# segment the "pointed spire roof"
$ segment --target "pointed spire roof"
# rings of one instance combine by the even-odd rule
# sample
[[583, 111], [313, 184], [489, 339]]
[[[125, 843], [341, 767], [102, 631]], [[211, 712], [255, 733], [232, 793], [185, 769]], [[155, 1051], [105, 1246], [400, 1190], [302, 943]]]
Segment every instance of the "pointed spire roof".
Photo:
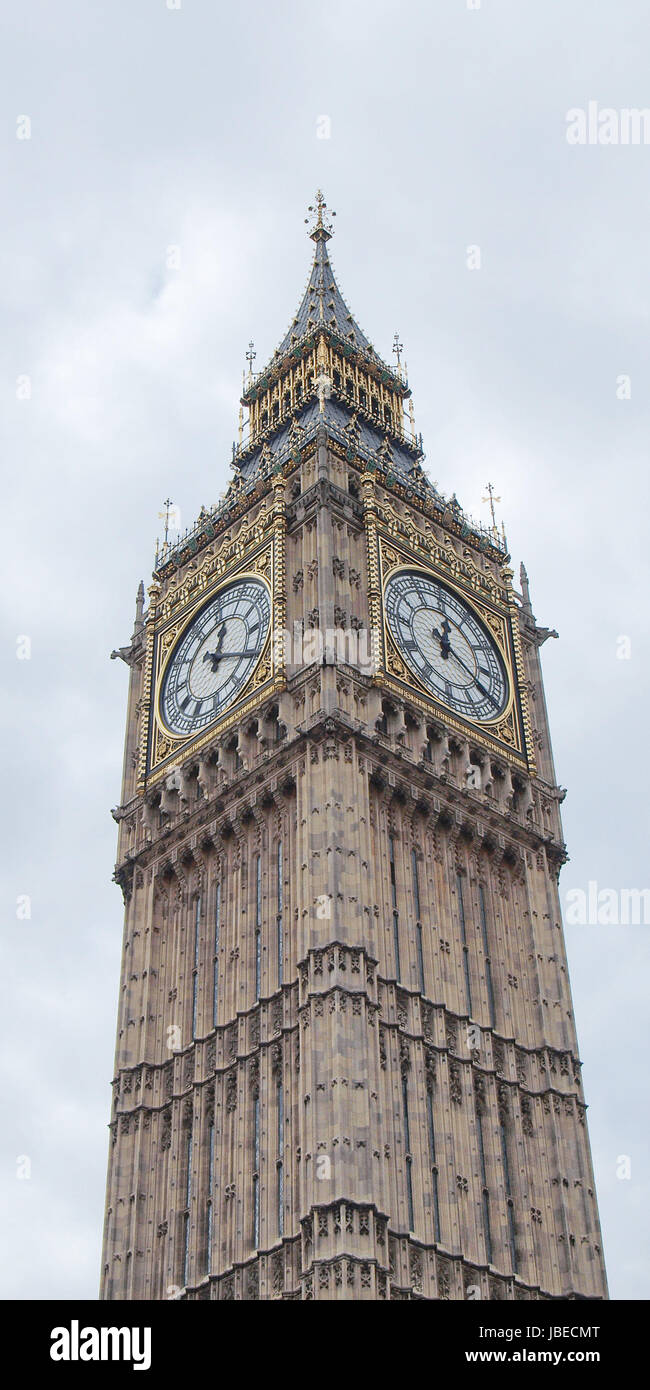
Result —
[[[239, 447], [233, 442], [233, 477], [220, 503], [205, 514], [171, 548], [167, 547], [156, 561], [157, 574], [177, 567], [215, 536], [215, 526], [235, 508], [243, 509], [259, 484], [297, 458], [305, 447], [323, 433], [361, 467], [380, 471], [388, 488], [396, 484], [408, 490], [408, 497], [419, 497], [463, 537], [502, 558], [506, 551], [494, 529], [481, 527], [466, 517], [455, 497], [449, 502], [424, 473], [422, 436], [415, 433], [410, 387], [400, 357], [403, 347], [396, 333], [393, 346], [398, 366], [390, 367], [381, 359], [351, 313], [337, 285], [327, 248], [333, 229], [323, 195], [319, 192], [310, 211], [315, 252], [309, 280], [298, 311], [272, 358], [261, 372], [252, 372], [256, 355], [253, 343], [249, 343], [241, 402], [251, 413], [252, 423], [245, 433], [241, 409]], [[320, 351], [322, 338], [328, 339], [334, 360], [346, 359], [342, 371], [333, 366], [331, 381]], [[410, 402], [410, 429], [404, 417], [404, 401]], [[299, 363], [307, 364], [307, 372], [294, 370]]]
[[323, 217], [326, 207], [322, 194], [318, 192], [315, 207], [309, 209], [317, 218], [309, 236], [315, 243], [315, 253], [310, 276], [300, 307], [278, 349], [278, 354], [282, 355], [291, 349], [294, 343], [314, 328], [322, 327], [332, 329], [355, 346], [375, 355], [371, 344], [351, 313], [339, 289], [329, 257], [327, 246], [332, 234], [331, 223], [327, 223]]
[[[323, 331], [348, 344], [356, 353], [366, 357], [378, 369], [388, 374], [391, 380], [391, 387], [405, 396], [409, 394], [408, 388], [401, 376], [381, 359], [351, 312], [338, 286], [326, 244], [332, 237], [332, 218], [336, 213], [329, 213], [323, 195], [319, 189], [314, 204], [309, 209], [313, 223], [309, 235], [315, 243], [315, 252], [309, 279], [300, 305], [273, 357], [259, 376], [267, 377], [287, 354], [312, 333]], [[251, 373], [243, 394], [245, 402], [252, 384]]]

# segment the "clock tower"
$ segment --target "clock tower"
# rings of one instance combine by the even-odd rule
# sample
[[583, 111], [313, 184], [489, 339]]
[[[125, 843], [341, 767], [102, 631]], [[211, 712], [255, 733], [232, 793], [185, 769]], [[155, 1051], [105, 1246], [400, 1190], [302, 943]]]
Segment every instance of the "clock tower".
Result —
[[103, 1299], [346, 1300], [606, 1298], [607, 1292], [558, 892], [565, 852], [540, 665], [540, 647], [549, 633], [535, 622], [524, 569], [516, 591], [503, 537], [471, 520], [427, 479], [403, 366], [382, 361], [342, 299], [328, 254], [331, 225], [320, 193], [311, 212], [315, 256], [302, 304], [265, 370], [247, 375], [231, 482], [223, 500], [158, 557], [146, 607], [141, 586], [131, 644], [118, 652], [131, 669], [116, 875], [125, 904], [102, 1279]]

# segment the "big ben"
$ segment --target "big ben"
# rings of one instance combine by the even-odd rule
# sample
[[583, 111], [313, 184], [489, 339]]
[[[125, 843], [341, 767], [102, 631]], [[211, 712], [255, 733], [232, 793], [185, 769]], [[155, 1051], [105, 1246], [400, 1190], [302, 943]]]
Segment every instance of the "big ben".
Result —
[[340, 295], [329, 255], [331, 221], [321, 194], [310, 211], [314, 258], [302, 304], [269, 363], [244, 381], [240, 434], [226, 496], [158, 557], [147, 601], [139, 589], [132, 643], [120, 651], [130, 675], [116, 875], [125, 904], [102, 1279], [105, 1299], [268, 1300], [518, 1300], [607, 1298], [607, 1290], [558, 890], [565, 850], [540, 663], [547, 630], [536, 624], [524, 567], [516, 589], [505, 540], [495, 527], [478, 527], [428, 480], [400, 351], [391, 367], [378, 355]]

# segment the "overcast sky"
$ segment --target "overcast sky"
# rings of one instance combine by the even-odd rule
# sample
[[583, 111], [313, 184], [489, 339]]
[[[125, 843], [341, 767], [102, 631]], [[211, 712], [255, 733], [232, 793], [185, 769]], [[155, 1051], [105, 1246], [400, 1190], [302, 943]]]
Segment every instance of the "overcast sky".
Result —
[[[244, 354], [252, 336], [260, 368], [281, 339], [302, 295], [313, 252], [303, 220], [318, 185], [337, 214], [332, 259], [344, 296], [378, 351], [389, 360], [395, 329], [403, 341], [431, 478], [485, 522], [485, 483], [495, 484], [516, 570], [526, 560], [537, 619], [561, 633], [542, 653], [569, 854], [561, 888], [642, 888], [648, 885], [648, 378], [650, 145], [569, 145], [567, 110], [650, 106], [650, 37], [647, 0], [485, 0], [474, 10], [463, 0], [343, 0], [233, 4], [163, 0], [6, 0], [2, 6], [0, 128], [2, 165], [0, 390], [3, 439], [4, 871], [3, 879], [2, 1222], [10, 1247], [0, 1264], [1, 1297], [97, 1296], [122, 922], [121, 892], [111, 881], [117, 837], [110, 810], [119, 800], [128, 669], [108, 654], [130, 638], [137, 583], [150, 575], [163, 498], [171, 496], [187, 525], [227, 484]], [[648, 1298], [650, 1178], [647, 1150], [648, 926], [568, 926], [567, 941], [611, 1293], [615, 1297]], [[31, 660], [16, 659], [18, 636], [31, 639]], [[19, 895], [31, 897], [31, 921], [16, 916]], [[480, 270], [467, 269], [467, 247], [480, 246]], [[616, 1177], [620, 1155], [630, 1158], [631, 1178]]]

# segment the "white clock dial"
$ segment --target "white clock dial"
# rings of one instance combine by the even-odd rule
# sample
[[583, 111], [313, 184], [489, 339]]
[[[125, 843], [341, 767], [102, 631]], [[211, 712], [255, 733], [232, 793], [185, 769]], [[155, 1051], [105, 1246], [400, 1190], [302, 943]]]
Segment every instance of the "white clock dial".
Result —
[[406, 665], [432, 695], [461, 716], [477, 722], [492, 721], [503, 713], [509, 698], [509, 686], [504, 664], [495, 641], [469, 604], [439, 581], [418, 571], [401, 572], [388, 581], [384, 595], [386, 620], [390, 633]]
[[270, 627], [270, 599], [266, 585], [257, 579], [244, 579], [233, 583], [223, 590], [200, 611], [185, 630], [173, 651], [162, 683], [160, 709], [164, 724], [174, 734], [192, 735], [208, 727], [235, 700], [247, 683], [262, 653]]

